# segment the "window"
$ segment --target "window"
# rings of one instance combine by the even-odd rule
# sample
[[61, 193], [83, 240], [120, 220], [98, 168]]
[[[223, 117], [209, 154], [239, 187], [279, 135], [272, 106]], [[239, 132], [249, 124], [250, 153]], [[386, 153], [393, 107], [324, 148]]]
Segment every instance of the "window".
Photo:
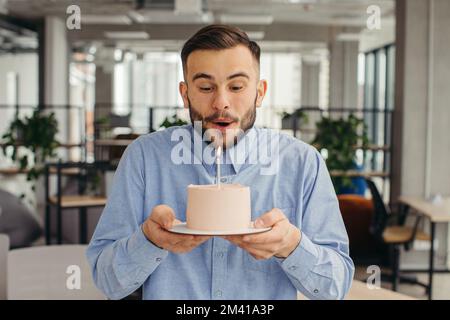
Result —
[[134, 132], [143, 133], [148, 132], [149, 128], [149, 107], [153, 108], [153, 128], [157, 129], [166, 116], [170, 116], [177, 112], [179, 116], [186, 118], [188, 114], [182, 109], [183, 103], [178, 91], [178, 84], [183, 78], [180, 56], [178, 52], [149, 52], [142, 54], [133, 54], [127, 53], [123, 62], [115, 65], [114, 72], [114, 112], [118, 114], [127, 114], [131, 112], [130, 122]]
[[[390, 173], [390, 153], [392, 122], [392, 112], [394, 108], [395, 55], [395, 45], [389, 45], [382, 48], [369, 52], [365, 53], [364, 102], [363, 106], [366, 111], [364, 114], [365, 123], [367, 127], [369, 139], [372, 144], [379, 146], [384, 146], [387, 150], [368, 150], [365, 165], [367, 170]], [[386, 183], [384, 190], [389, 187]], [[386, 197], [388, 192], [383, 192]]]
[[268, 80], [268, 90], [265, 98], [263, 102], [262, 108], [257, 109], [258, 114], [257, 116], [256, 125], [266, 127], [277, 128], [281, 128], [280, 117], [274, 117], [278, 110], [280, 112], [287, 110], [292, 111], [300, 106], [301, 90], [301, 55], [298, 53], [278, 53], [262, 53], [260, 64], [260, 78]]

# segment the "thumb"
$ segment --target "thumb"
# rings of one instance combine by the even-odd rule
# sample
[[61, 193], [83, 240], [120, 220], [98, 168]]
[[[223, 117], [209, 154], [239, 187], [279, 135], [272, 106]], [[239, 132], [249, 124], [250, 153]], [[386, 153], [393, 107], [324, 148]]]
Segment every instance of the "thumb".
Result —
[[254, 223], [255, 228], [263, 228], [265, 227], [265, 223], [263, 217], [260, 217], [256, 219]]
[[182, 224], [182, 221], [179, 220], [175, 218], [172, 223], [172, 227], [173, 226], [177, 225]]
[[256, 229], [257, 228], [271, 227], [282, 220], [286, 219], [285, 215], [283, 213], [280, 209], [275, 208], [270, 211], [264, 214], [256, 219], [254, 224]]
[[166, 229], [168, 229], [172, 228], [173, 223], [175, 219], [175, 214], [172, 208], [166, 205], [159, 205], [155, 207], [154, 207], [152, 211], [151, 218], [154, 222], [158, 224], [162, 227]]

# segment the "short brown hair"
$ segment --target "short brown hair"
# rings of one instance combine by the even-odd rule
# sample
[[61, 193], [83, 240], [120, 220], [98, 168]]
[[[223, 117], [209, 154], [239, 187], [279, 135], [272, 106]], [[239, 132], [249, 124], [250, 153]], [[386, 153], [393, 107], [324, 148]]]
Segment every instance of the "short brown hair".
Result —
[[186, 71], [186, 67], [188, 56], [193, 52], [197, 50], [219, 50], [232, 48], [238, 45], [243, 45], [249, 49], [252, 55], [256, 60], [259, 67], [260, 61], [260, 46], [255, 42], [250, 40], [245, 32], [236, 27], [225, 25], [214, 24], [202, 28], [191, 37], [184, 45], [181, 52], [182, 63], [184, 72]]

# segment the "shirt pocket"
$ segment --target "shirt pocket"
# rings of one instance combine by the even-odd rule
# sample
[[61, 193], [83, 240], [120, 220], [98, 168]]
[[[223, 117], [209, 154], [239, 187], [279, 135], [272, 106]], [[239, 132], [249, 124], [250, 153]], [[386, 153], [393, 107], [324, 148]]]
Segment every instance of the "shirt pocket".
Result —
[[[275, 274], [283, 271], [277, 258], [273, 257], [268, 259], [258, 260], [251, 256], [248, 252], [244, 251], [244, 266], [246, 270], [252, 271], [256, 271], [265, 273], [270, 274]], [[292, 220], [293, 208], [291, 207], [284, 208], [279, 208], [285, 215], [290, 221], [292, 224]]]

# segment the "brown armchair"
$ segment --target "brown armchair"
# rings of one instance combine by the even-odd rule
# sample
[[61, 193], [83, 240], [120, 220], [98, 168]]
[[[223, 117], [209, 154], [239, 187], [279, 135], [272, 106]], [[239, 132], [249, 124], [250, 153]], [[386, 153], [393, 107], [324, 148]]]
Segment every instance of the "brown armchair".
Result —
[[353, 259], [359, 262], [365, 262], [375, 257], [379, 260], [380, 251], [380, 247], [378, 242], [374, 238], [369, 231], [374, 212], [372, 200], [366, 198], [359, 195], [351, 194], [347, 194], [343, 195], [338, 195], [339, 204], [341, 212], [347, 231], [349, 237], [350, 253]]

